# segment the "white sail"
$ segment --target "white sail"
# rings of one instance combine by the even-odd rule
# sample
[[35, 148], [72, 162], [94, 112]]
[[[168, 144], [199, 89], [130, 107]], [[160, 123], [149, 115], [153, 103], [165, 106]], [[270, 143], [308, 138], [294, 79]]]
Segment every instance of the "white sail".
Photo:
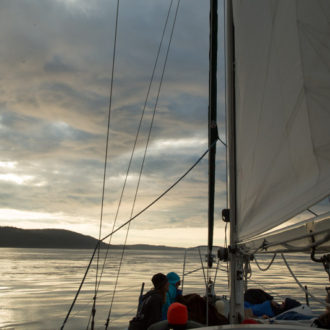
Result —
[[235, 36], [235, 62], [237, 154], [237, 222], [239, 240], [250, 238], [284, 222], [330, 194], [330, 0], [256, 0], [246, 1], [233, 0]]
[[250, 240], [244, 241], [241, 244], [241, 248], [247, 254], [256, 252], [261, 253], [272, 253], [279, 252], [283, 253], [288, 252], [304, 252], [311, 253], [312, 249], [317, 253], [330, 253], [330, 211], [325, 214], [311, 219], [306, 220], [301, 223], [283, 228], [264, 235], [257, 236]]

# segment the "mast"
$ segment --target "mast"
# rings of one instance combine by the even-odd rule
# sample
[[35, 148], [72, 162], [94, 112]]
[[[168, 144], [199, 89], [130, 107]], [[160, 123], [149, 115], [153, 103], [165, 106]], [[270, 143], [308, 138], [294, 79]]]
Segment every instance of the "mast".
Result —
[[215, 141], [218, 139], [217, 122], [217, 50], [218, 28], [218, 0], [210, 0], [210, 38], [209, 61], [209, 98], [208, 121], [208, 135], [209, 157], [209, 181], [208, 216], [208, 252], [207, 257], [208, 267], [211, 268], [213, 261], [212, 255], [213, 239], [214, 215], [215, 175], [215, 167], [216, 145]]
[[235, 56], [233, 15], [232, 0], [226, 0], [225, 16], [226, 60], [226, 81], [227, 123], [227, 158], [229, 162], [228, 191], [228, 205], [230, 212], [230, 245], [229, 249], [230, 267], [230, 323], [239, 323], [244, 315], [243, 286], [243, 257], [237, 248], [237, 227], [236, 216], [237, 212], [236, 177], [236, 134], [235, 111], [235, 65], [234, 60]]

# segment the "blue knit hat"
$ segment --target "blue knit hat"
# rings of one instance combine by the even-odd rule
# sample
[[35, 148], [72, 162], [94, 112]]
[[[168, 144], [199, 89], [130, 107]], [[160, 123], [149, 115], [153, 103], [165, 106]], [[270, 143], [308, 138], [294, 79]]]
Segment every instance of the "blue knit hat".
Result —
[[180, 279], [180, 278], [178, 274], [174, 272], [171, 272], [167, 274], [168, 281], [169, 283], [174, 285], [181, 280]]

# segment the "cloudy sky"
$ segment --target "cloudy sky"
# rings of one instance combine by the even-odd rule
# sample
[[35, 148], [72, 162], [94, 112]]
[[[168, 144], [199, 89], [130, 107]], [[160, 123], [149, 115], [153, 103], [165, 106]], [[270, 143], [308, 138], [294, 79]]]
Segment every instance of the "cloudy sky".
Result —
[[[102, 188], [115, 25], [116, 0], [31, 0], [27, 1], [5, 0], [0, 2], [0, 122], [1, 146], [0, 173], [0, 225], [27, 228], [63, 228], [98, 237], [101, 208]], [[133, 214], [137, 213], [155, 199], [189, 168], [207, 148], [208, 50], [208, 2], [197, 0], [181, 0], [139, 189]], [[149, 83], [170, 4], [170, 0], [120, 0], [120, 6], [110, 128], [108, 164], [105, 191], [102, 237], [111, 231], [114, 221]], [[207, 157], [173, 190], [132, 223], [127, 244], [139, 243], [162, 244], [177, 246], [193, 246], [206, 243], [207, 211]], [[142, 126], [115, 227], [129, 219], [160, 79], [177, 3], [173, 1], [167, 29], [146, 108]], [[219, 142], [217, 149], [216, 215], [215, 244], [223, 244], [224, 225], [220, 219], [220, 210], [226, 206], [225, 184], [225, 149]], [[218, 99], [219, 107], [218, 122], [220, 134], [224, 139], [223, 31], [222, 2], [219, 7], [219, 74]], [[122, 243], [125, 234], [124, 230], [114, 236], [113, 243]]]

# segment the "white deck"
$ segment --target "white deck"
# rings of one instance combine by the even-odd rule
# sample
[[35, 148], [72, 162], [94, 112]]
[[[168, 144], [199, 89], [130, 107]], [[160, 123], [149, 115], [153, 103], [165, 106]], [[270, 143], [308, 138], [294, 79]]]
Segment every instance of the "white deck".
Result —
[[199, 328], [200, 329], [215, 330], [220, 329], [218, 330], [225, 329], [237, 329], [235, 330], [244, 329], [250, 329], [267, 330], [271, 329], [275, 330], [280, 329], [294, 329], [298, 330], [311, 329], [316, 329], [309, 326], [305, 326], [294, 324], [296, 325], [290, 325], [284, 324], [286, 325], [272, 324], [246, 324], [244, 325], [233, 325], [215, 326]]

